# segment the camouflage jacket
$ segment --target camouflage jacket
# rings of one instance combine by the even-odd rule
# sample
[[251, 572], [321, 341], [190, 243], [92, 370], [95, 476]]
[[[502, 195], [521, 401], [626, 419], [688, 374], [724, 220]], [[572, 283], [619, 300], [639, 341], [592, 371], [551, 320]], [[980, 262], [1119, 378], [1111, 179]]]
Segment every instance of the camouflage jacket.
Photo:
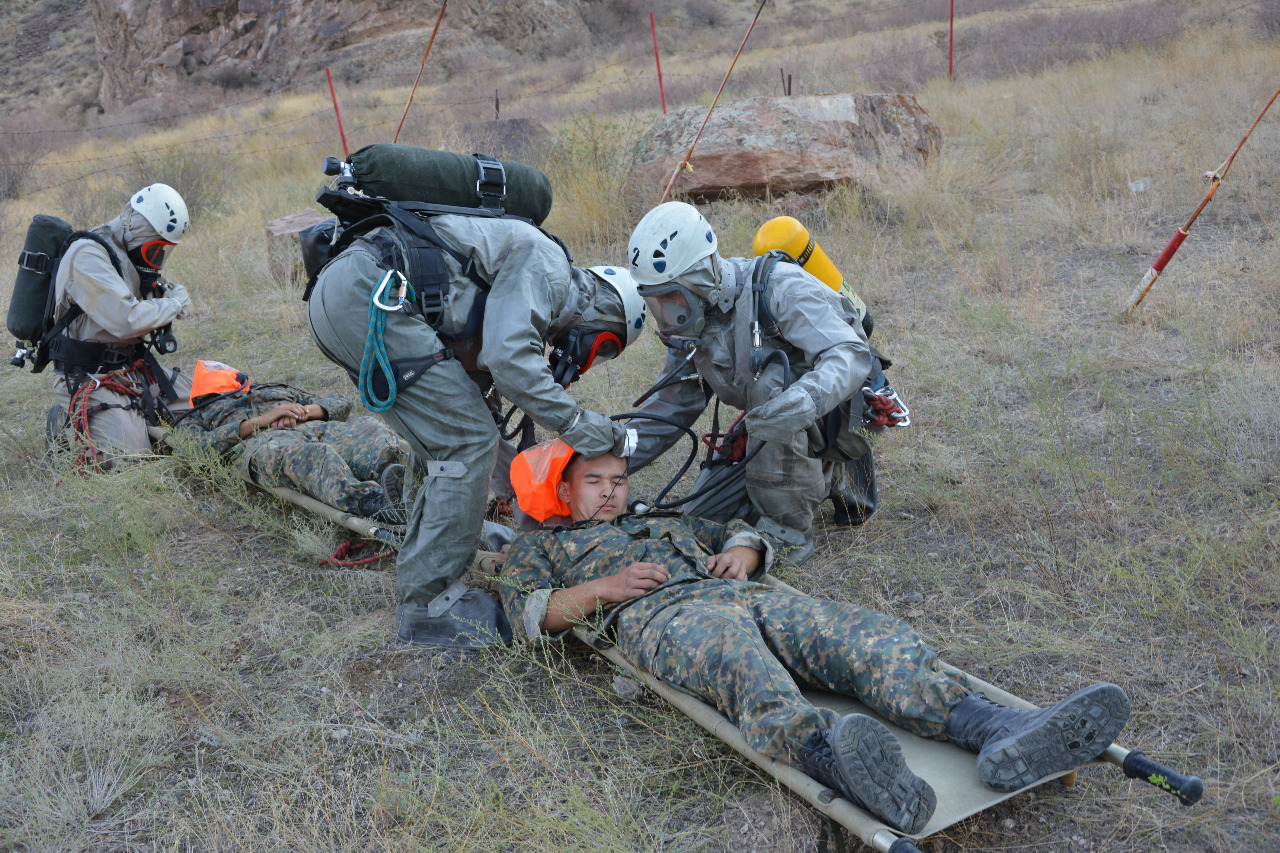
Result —
[[534, 642], [544, 637], [542, 626], [552, 592], [619, 572], [633, 562], [654, 562], [665, 566], [672, 576], [666, 583], [644, 595], [625, 602], [606, 604], [586, 620], [595, 640], [600, 640], [624, 608], [651, 607], [655, 613], [709, 585], [745, 583], [714, 578], [705, 569], [706, 558], [738, 545], [766, 551], [758, 575], [767, 571], [773, 559], [772, 547], [746, 523], [737, 519], [723, 524], [667, 512], [644, 515], [623, 515], [611, 523], [595, 520], [554, 527], [545, 526], [522, 536], [512, 548], [498, 583], [515, 638]]
[[293, 402], [305, 405], [318, 404], [326, 411], [328, 420], [346, 420], [352, 408], [352, 401], [340, 395], [317, 396], [285, 385], [266, 385], [259, 387], [251, 387], [248, 392], [225, 397], [201, 408], [195, 409], [179, 423], [178, 430], [225, 459], [243, 450], [245, 440], [239, 437], [239, 425], [245, 420], [266, 412], [282, 403]]

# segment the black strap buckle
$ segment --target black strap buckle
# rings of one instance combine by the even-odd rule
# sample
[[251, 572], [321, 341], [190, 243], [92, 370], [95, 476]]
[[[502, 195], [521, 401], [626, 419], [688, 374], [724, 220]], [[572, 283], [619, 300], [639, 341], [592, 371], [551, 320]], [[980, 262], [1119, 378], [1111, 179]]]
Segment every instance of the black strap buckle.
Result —
[[437, 286], [423, 286], [418, 296], [419, 306], [422, 314], [428, 325], [436, 328], [442, 320], [445, 302], [444, 295], [444, 288]]
[[478, 178], [476, 186], [476, 194], [482, 208], [502, 210], [507, 197], [505, 167], [497, 160], [487, 155], [477, 153], [473, 155], [477, 159], [478, 171]]
[[48, 254], [37, 252], [33, 252], [24, 250], [20, 253], [18, 263], [20, 268], [26, 270], [42, 275], [48, 274], [51, 270], [52, 259]]

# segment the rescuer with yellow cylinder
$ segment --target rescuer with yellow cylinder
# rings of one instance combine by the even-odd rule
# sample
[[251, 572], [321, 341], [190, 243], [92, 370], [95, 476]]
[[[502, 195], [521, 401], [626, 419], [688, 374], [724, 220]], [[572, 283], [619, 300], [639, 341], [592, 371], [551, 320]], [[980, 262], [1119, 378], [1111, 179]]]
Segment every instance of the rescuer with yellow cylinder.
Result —
[[890, 364], [867, 342], [872, 322], [865, 305], [801, 223], [787, 216], [768, 222], [755, 237], [756, 258], [722, 258], [714, 230], [694, 206], [672, 201], [652, 209], [637, 226], [627, 247], [630, 270], [669, 351], [661, 385], [648, 399], [639, 414], [660, 416], [674, 423], [641, 418], [631, 420], [640, 440], [630, 462], [632, 470], [646, 466], [674, 443], [682, 433], [676, 423], [692, 427], [713, 397], [745, 413], [748, 451], [742, 463], [727, 459], [704, 469], [693, 489], [694, 499], [683, 506], [685, 514], [721, 521], [739, 517], [757, 526], [794, 564], [804, 561], [814, 550], [813, 525], [823, 501], [833, 500], [836, 523], [859, 526], [874, 512], [877, 499], [870, 439], [885, 428], [909, 424], [908, 413], [882, 372]]

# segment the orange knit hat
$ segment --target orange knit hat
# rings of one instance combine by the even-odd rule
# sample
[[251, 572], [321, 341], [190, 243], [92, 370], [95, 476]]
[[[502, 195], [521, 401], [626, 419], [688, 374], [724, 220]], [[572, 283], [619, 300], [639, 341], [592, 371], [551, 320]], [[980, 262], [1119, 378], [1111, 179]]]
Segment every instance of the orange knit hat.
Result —
[[213, 394], [218, 394], [230, 391], [247, 391], [249, 387], [249, 380], [246, 374], [219, 362], [201, 359], [197, 360], [193, 376], [190, 403], [194, 406], [198, 398]]
[[510, 479], [521, 510], [539, 522], [543, 522], [554, 516], [570, 516], [570, 507], [557, 495], [557, 487], [562, 479], [563, 472], [574, 454], [574, 450], [560, 438], [537, 445], [522, 452], [515, 457], [510, 467]]

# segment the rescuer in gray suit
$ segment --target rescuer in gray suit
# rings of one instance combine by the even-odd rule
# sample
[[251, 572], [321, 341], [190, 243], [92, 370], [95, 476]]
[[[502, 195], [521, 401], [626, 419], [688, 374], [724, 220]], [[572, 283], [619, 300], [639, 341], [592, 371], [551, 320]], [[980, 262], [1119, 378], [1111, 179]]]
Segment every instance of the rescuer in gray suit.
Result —
[[[628, 247], [629, 268], [670, 351], [664, 374], [674, 379], [655, 393], [641, 409], [641, 414], [660, 415], [690, 427], [704, 411], [712, 394], [744, 413], [749, 446], [765, 443], [745, 465], [707, 469], [694, 489], [719, 484], [683, 508], [684, 514], [722, 521], [741, 517], [773, 540], [792, 562], [800, 563], [815, 550], [812, 531], [816, 509], [828, 498], [863, 508], [856, 525], [875, 509], [869, 438], [871, 434], [905, 419], [905, 410], [881, 417], [882, 424], [865, 417], [874, 394], [863, 389], [884, 384], [881, 363], [851, 302], [785, 258], [721, 258], [713, 228], [692, 205], [670, 201], [651, 210], [636, 226]], [[637, 418], [638, 447], [629, 459], [631, 471], [648, 465], [679, 438], [680, 428], [654, 420]], [[876, 405], [899, 406], [891, 388]], [[863, 476], [861, 491], [841, 478]]]
[[[470, 566], [477, 544], [500, 436], [484, 396], [491, 386], [542, 426], [584, 453], [629, 453], [635, 434], [602, 414], [582, 408], [565, 388], [595, 362], [614, 357], [641, 333], [645, 307], [624, 267], [574, 268], [563, 246], [535, 227], [517, 219], [441, 215], [426, 223], [443, 246], [448, 283], [424, 303], [437, 307], [418, 314], [390, 311], [385, 316], [385, 350], [398, 378], [394, 404], [381, 415], [411, 446], [424, 480], [410, 511], [406, 536], [397, 560], [397, 637], [407, 643], [472, 647], [511, 637], [502, 609], [481, 590], [467, 590], [458, 580]], [[371, 297], [399, 258], [412, 258], [395, 228], [386, 227], [362, 235], [323, 269], [308, 304], [309, 325], [322, 351], [355, 378], [366, 351]], [[419, 288], [428, 276], [412, 269], [401, 270]], [[550, 343], [554, 367], [543, 352]]]

